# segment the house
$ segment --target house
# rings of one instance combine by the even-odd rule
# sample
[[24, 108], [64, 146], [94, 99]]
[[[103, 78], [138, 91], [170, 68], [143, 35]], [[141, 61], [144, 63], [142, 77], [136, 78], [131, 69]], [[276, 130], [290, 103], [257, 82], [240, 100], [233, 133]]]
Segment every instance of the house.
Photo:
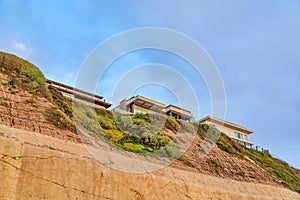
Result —
[[189, 111], [179, 107], [172, 105], [170, 105], [166, 107], [165, 112], [167, 115], [172, 116], [176, 118], [181, 119], [186, 121], [190, 121], [191, 118], [193, 118], [193, 114]]
[[253, 131], [251, 130], [236, 124], [210, 116], [208, 116], [199, 120], [199, 123], [211, 125], [215, 126], [217, 129], [236, 141], [241, 144], [245, 146], [250, 148], [253, 146], [253, 142], [249, 141], [249, 135], [253, 133]]
[[140, 113], [138, 112], [147, 113], [155, 113], [164, 114], [175, 117], [175, 118], [189, 121], [192, 117], [193, 119], [193, 114], [189, 111], [179, 107], [172, 105], [166, 106], [166, 105], [162, 103], [148, 98], [143, 96], [137, 95], [138, 96], [134, 96], [127, 100], [128, 99], [123, 99], [120, 103], [120, 105], [115, 108], [114, 109], [114, 110], [123, 111], [130, 113]]
[[147, 113], [164, 113], [166, 105], [157, 101], [138, 95], [136, 96], [134, 96], [127, 100], [126, 98], [121, 101], [119, 106], [115, 107], [118, 109], [131, 113], [140, 113], [138, 112]]
[[106, 109], [112, 106], [112, 104], [111, 104], [101, 100], [104, 98], [101, 96], [90, 93], [76, 88], [60, 83], [48, 79], [47, 78], [46, 83], [49, 84], [49, 89], [54, 88], [59, 91], [64, 95], [68, 97], [74, 98], [77, 100], [79, 100], [91, 106], [97, 107], [101, 107]]

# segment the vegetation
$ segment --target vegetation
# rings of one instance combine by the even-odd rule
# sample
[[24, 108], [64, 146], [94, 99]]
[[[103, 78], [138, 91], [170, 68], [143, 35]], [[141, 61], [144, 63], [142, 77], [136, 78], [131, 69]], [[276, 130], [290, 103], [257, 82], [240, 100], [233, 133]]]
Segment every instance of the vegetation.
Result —
[[104, 133], [110, 138], [114, 141], [118, 141], [123, 138], [123, 133], [121, 131], [113, 129], [109, 129], [111, 130], [104, 130]]
[[[25, 89], [33, 95], [40, 95], [52, 101], [56, 106], [51, 110], [49, 110], [48, 116], [48, 120], [53, 124], [61, 128], [66, 128], [70, 130], [74, 131], [74, 123], [72, 119], [72, 110], [70, 104], [60, 93], [47, 90], [46, 83], [45, 85], [46, 80], [44, 76], [40, 70], [35, 66], [29, 62], [14, 55], [8, 53], [0, 52], [0, 65], [1, 73], [7, 74], [10, 80], [7, 80], [7, 82], [3, 82], [1, 81], [3, 85], [8, 85], [12, 94], [19, 93], [14, 89], [18, 87]], [[35, 103], [36, 99], [33, 97], [26, 100], [27, 103]]]
[[75, 112], [75, 120], [91, 132], [95, 133], [105, 139], [109, 144], [125, 150], [137, 153], [145, 153], [160, 156], [164, 156], [177, 157], [181, 155], [177, 145], [167, 136], [162, 134], [160, 131], [166, 129], [165, 125], [167, 125], [174, 130], [179, 129], [180, 126], [178, 122], [173, 118], [171, 123], [166, 122], [161, 128], [159, 127], [161, 120], [167, 118], [157, 115], [150, 118], [149, 114], [145, 114], [141, 113], [129, 115], [122, 115], [118, 113], [113, 113], [110, 111], [100, 108], [95, 109], [77, 102]]
[[226, 135], [225, 134], [221, 134], [221, 135], [217, 141], [217, 144], [219, 148], [231, 154], [233, 154], [241, 158], [244, 158], [243, 150], [244, 150], [243, 146], [239, 144], [231, 139]]
[[192, 123], [182, 120], [180, 120], [180, 130], [183, 131], [189, 132], [192, 133], [196, 132], [198, 128], [197, 125], [197, 123]]
[[[211, 139], [212, 141], [216, 141], [217, 146], [222, 150], [233, 155], [238, 157], [242, 159], [250, 159], [267, 172], [278, 180], [285, 186], [295, 191], [300, 193], [300, 171], [290, 166], [285, 162], [280, 160], [273, 157], [268, 153], [248, 148], [236, 142], [224, 134], [219, 132], [214, 126], [210, 126], [206, 124], [199, 124], [198, 135], [203, 139], [206, 137]], [[220, 165], [217, 160], [208, 159], [207, 163], [215, 167], [221, 166]]]
[[57, 107], [56, 109], [54, 108], [48, 118], [49, 121], [60, 128], [67, 129], [72, 130], [70, 131], [75, 131], [75, 129], [74, 122], [64, 113], [59, 109]]
[[246, 155], [257, 164], [274, 177], [278, 179], [283, 185], [295, 191], [300, 193], [300, 171], [290, 166], [285, 162], [275, 158], [262, 152], [250, 149], [245, 149], [244, 151], [245, 155]]
[[56, 106], [56, 108], [60, 109], [63, 113], [64, 113], [71, 119], [73, 119], [73, 113], [71, 105], [71, 100], [62, 95], [60, 92], [53, 88], [51, 90], [50, 88], [50, 93], [52, 101]]
[[31, 103], [31, 104], [36, 102], [36, 100], [32, 98], [30, 98], [26, 100], [27, 103]]
[[45, 86], [45, 82], [46, 80], [44, 76], [38, 68], [29, 62], [18, 57], [14, 55], [2, 52], [0, 52], [0, 66], [1, 72], [9, 75], [11, 79], [7, 83], [14, 88], [18, 85], [20, 87], [27, 89], [30, 93], [35, 94], [41, 94], [46, 95], [45, 93], [46, 89]]
[[171, 130], [176, 133], [177, 132], [178, 132], [180, 128], [180, 124], [178, 122], [174, 117], [170, 116], [169, 116], [166, 121], [166, 125], [165, 123], [166, 128], [170, 129]]
[[209, 164], [212, 166], [216, 167], [220, 166], [219, 162], [216, 160], [212, 159], [208, 159], [207, 162]]
[[[300, 171], [288, 165], [287, 163], [273, 157], [269, 154], [263, 152], [248, 148], [234, 141], [226, 135], [222, 133], [219, 138], [217, 142], [218, 147], [221, 149], [242, 159], [246, 159], [249, 158], [266, 171], [278, 180], [285, 186], [295, 191], [299, 192], [300, 188]], [[208, 130], [212, 128], [210, 127]]]

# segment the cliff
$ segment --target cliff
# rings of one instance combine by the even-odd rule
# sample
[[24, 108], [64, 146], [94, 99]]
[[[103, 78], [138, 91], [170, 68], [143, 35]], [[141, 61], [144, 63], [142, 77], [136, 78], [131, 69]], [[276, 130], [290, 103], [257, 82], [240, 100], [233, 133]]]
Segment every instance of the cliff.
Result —
[[[199, 158], [199, 151], [203, 138], [200, 133], [195, 135], [191, 144], [184, 155], [168, 165], [152, 172], [140, 173], [133, 173], [117, 170], [116, 165], [122, 166], [126, 169], [143, 166], [152, 166], [154, 161], [139, 154], [125, 151], [121, 148], [116, 148], [94, 137], [94, 141], [86, 141], [75, 131], [71, 106], [68, 99], [64, 99], [60, 93], [48, 89], [43, 75], [35, 66], [15, 56], [0, 52], [0, 176], [0, 199], [289, 199], [293, 200], [300, 199], [300, 195], [286, 188], [298, 190], [300, 177], [299, 171], [280, 161], [243, 148], [224, 136], [218, 142], [207, 156]], [[113, 129], [114, 121], [107, 116], [112, 114], [104, 110], [98, 110], [98, 115], [100, 126], [98, 131], [110, 133], [111, 138], [105, 137], [108, 142], [120, 139], [120, 130]], [[120, 159], [109, 163], [104, 158], [113, 155], [120, 155]], [[179, 137], [171, 131], [172, 127], [169, 123], [170, 129], [165, 129], [166, 135]], [[102, 150], [91, 154], [90, 149], [97, 149], [98, 142], [103, 146]], [[136, 118], [138, 123], [145, 123], [142, 118]], [[103, 130], [104, 124], [107, 129]], [[107, 127], [112, 127], [111, 131]], [[98, 161], [102, 159], [102, 164]]]
[[298, 194], [287, 189], [268, 185], [243, 182], [190, 172], [168, 167], [161, 170], [150, 173], [142, 174], [135, 174], [122, 172], [112, 169], [101, 164], [91, 156], [84, 146], [80, 144], [40, 134], [0, 125], [0, 199], [131, 199], [206, 199], [251, 200], [286, 199], [295, 200], [300, 199]]

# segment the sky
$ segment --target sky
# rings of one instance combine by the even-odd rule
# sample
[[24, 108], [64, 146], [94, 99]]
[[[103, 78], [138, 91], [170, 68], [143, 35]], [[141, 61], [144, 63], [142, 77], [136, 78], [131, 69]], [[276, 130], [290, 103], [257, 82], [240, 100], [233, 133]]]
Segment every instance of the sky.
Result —
[[[277, 0], [248, 0], [240, 1], [236, 0], [186, 1], [86, 1], [82, 0], [66, 1], [55, 0], [35, 1], [0, 0], [0, 51], [10, 52], [30, 61], [40, 68], [47, 78], [71, 85], [75, 85], [76, 78], [82, 64], [91, 51], [102, 42], [116, 34], [135, 28], [150, 27], [157, 27], [171, 29], [182, 33], [192, 38], [204, 48], [216, 65], [223, 80], [226, 96], [226, 120], [239, 124], [253, 130], [251, 137], [255, 144], [269, 150], [274, 156], [286, 161], [295, 167], [300, 168], [300, 88], [300, 0], [281, 1]], [[194, 74], [191, 65], [173, 53], [150, 49], [145, 49], [127, 54], [112, 62], [99, 81], [96, 92], [109, 102], [113, 102], [113, 91], [116, 84], [125, 74], [139, 66], [151, 63], [159, 63], [170, 67], [180, 74], [187, 80], [193, 89], [199, 101], [198, 108], [190, 107], [186, 108], [193, 111], [196, 118], [204, 117], [211, 113], [211, 101], [208, 89], [203, 78]], [[136, 89], [132, 94], [141, 94], [165, 103], [178, 105], [175, 92], [158, 84], [146, 84]], [[160, 79], [166, 78], [158, 73]], [[174, 81], [174, 86], [180, 86]], [[150, 76], [151, 72], [145, 75]]]

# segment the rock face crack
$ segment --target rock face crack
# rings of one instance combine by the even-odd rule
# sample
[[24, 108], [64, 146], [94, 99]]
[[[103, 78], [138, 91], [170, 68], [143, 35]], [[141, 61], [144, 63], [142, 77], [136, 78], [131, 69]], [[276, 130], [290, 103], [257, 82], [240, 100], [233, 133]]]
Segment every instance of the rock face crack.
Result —
[[1, 160], [6, 157], [6, 155], [2, 155], [0, 159]]
[[40, 159], [42, 160], [45, 159], [49, 159], [58, 158], [63, 159], [62, 157], [58, 156], [51, 156], [43, 157], [31, 156], [23, 155], [15, 156], [11, 156], [1, 153], [0, 154], [2, 154], [2, 158], [1, 159], [4, 157], [9, 157], [15, 160], [21, 159], [24, 158]]
[[134, 194], [133, 200], [143, 200], [144, 199], [142, 194], [137, 191], [138, 190], [131, 189], [131, 190]]
[[[69, 151], [64, 150], [57, 148], [55, 148], [51, 146], [44, 144], [45, 145], [34, 144], [30, 142], [21, 142], [20, 144], [22, 145], [26, 144], [24, 145], [36, 146], [34, 147], [44, 148], [58, 152], [65, 153], [70, 154], [68, 155], [79, 157], [84, 159], [88, 159], [92, 160], [92, 158], [87, 156], [80, 156], [77, 154], [73, 153]], [[8, 136], [4, 134], [6, 133], [0, 132], [0, 136], [8, 139], [12, 139], [16, 141], [20, 141], [20, 139], [16, 137], [12, 136]]]
[[62, 187], [66, 189], [69, 189], [83, 193], [93, 196], [101, 198], [109, 199], [109, 197], [105, 197], [94, 193], [90, 193], [86, 191], [76, 188], [67, 186], [64, 184], [59, 183], [55, 181], [44, 178], [45, 177], [38, 176], [31, 172], [23, 169], [5, 160], [2, 158], [9, 157], [15, 160], [15, 158], [27, 158], [25, 157], [40, 159], [47, 159], [56, 158], [60, 158], [62, 157], [52, 156], [46, 157], [42, 157], [24, 156], [16, 156], [12, 157], [7, 155], [5, 155], [1, 153], [2, 155], [0, 161], [14, 168], [30, 175], [34, 177], [51, 183], [56, 185], [60, 187]]

